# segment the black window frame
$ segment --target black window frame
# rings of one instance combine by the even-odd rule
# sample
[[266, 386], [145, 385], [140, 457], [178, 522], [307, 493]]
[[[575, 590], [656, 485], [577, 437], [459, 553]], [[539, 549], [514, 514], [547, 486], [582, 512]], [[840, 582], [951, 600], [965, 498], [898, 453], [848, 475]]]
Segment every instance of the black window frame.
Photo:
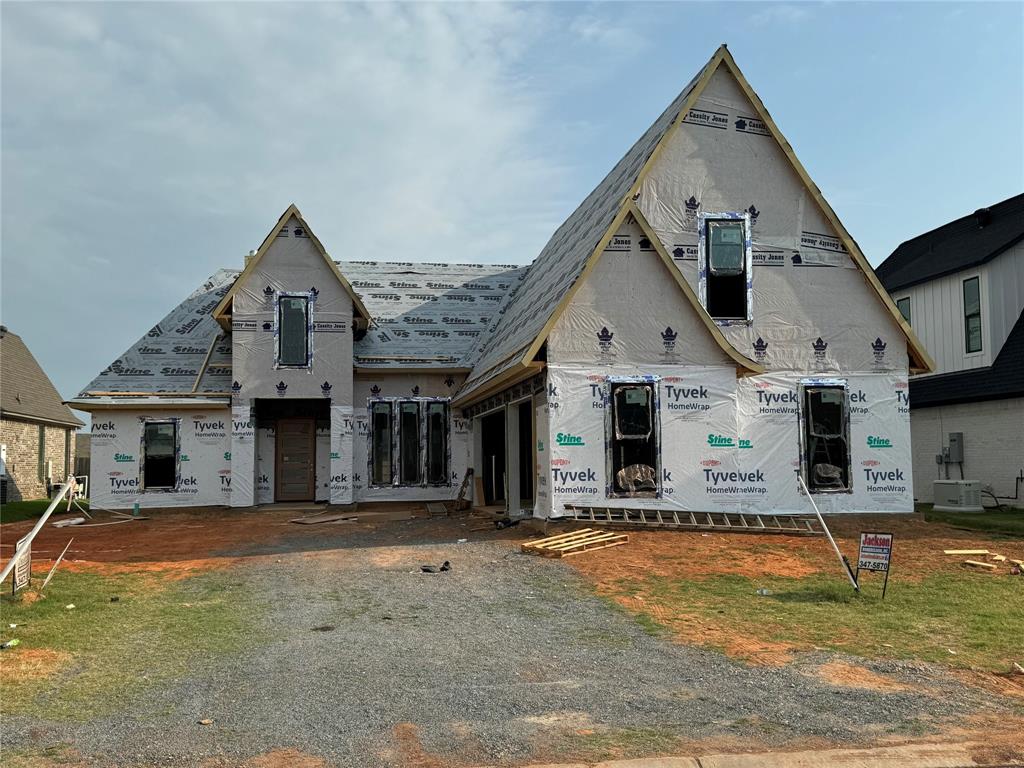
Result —
[[[799, 433], [801, 472], [805, 485], [812, 494], [853, 493], [854, 479], [852, 468], [851, 415], [849, 385], [845, 380], [828, 381], [808, 381], [800, 383], [798, 408], [800, 429]], [[840, 431], [836, 433], [819, 433], [812, 419], [814, 414], [809, 399], [812, 392], [821, 390], [838, 391], [842, 393], [842, 411], [840, 415]], [[822, 462], [839, 468], [845, 485], [838, 487], [821, 484], [816, 480], [811, 468], [819, 463], [812, 460], [820, 447], [829, 461]], [[838, 457], [831, 455], [839, 448], [844, 453]], [[839, 463], [832, 462], [834, 458], [842, 459]]]
[[[699, 217], [700, 234], [699, 245], [700, 292], [703, 306], [715, 322], [721, 324], [751, 324], [753, 320], [753, 297], [747, 286], [752, 283], [753, 271], [752, 252], [746, 245], [750, 237], [750, 221], [747, 213], [702, 213]], [[740, 232], [741, 268], [738, 274], [715, 275], [713, 230], [721, 225], [738, 228]], [[738, 289], [742, 298], [743, 314], [724, 314], [717, 311], [713, 294], [719, 290], [730, 291]]]
[[[369, 405], [369, 487], [389, 487], [393, 485], [395, 474], [394, 417], [395, 410], [393, 402], [389, 400], [372, 400]], [[376, 440], [378, 407], [385, 406], [387, 410], [387, 425], [385, 433], [388, 452], [387, 477], [378, 480], [376, 469], [378, 440]]]
[[[983, 336], [982, 303], [980, 279], [979, 274], [962, 280], [962, 294], [965, 340], [965, 354], [974, 354], [982, 352], [984, 348]], [[977, 292], [977, 309], [968, 313], [967, 285], [974, 282]], [[977, 320], [977, 331], [978, 345], [976, 349], [971, 348], [971, 319]]]
[[[376, 488], [394, 487], [398, 488], [451, 487], [453, 483], [450, 476], [452, 423], [450, 401], [446, 399], [423, 397], [378, 397], [368, 399], [369, 422], [368, 437], [368, 461], [369, 487]], [[387, 445], [390, 452], [390, 472], [388, 478], [378, 478], [376, 471], [377, 443], [375, 439], [376, 421], [374, 417], [375, 408], [386, 404], [390, 413], [388, 426], [389, 438]], [[407, 478], [402, 436], [402, 420], [403, 406], [410, 404], [416, 405], [416, 479]], [[440, 444], [442, 479], [435, 482], [430, 472], [432, 448], [430, 437], [430, 411], [438, 406], [443, 408], [443, 436]]]
[[[421, 401], [408, 399], [397, 401], [396, 443], [398, 457], [396, 477], [394, 484], [399, 487], [414, 487], [423, 485], [425, 474], [424, 461], [425, 457], [422, 444], [423, 432], [423, 410]], [[411, 413], [415, 414], [411, 424], [415, 460], [411, 464], [407, 452], [408, 440], [406, 415]], [[412, 471], [412, 477], [408, 476], [407, 471]], [[411, 406], [415, 411], [408, 411]]]
[[[143, 422], [142, 429], [139, 487], [143, 491], [172, 491], [177, 489], [180, 481], [179, 469], [180, 453], [180, 435], [178, 419], [147, 419]], [[156, 484], [148, 481], [150, 471], [153, 469], [153, 462], [149, 450], [149, 432], [151, 427], [164, 427], [171, 426], [171, 440], [173, 448], [171, 456], [172, 468], [171, 482], [167, 484]]]
[[[450, 404], [445, 401], [426, 401], [424, 415], [426, 435], [425, 468], [424, 478], [428, 486], [451, 486], [450, 469], [450, 449], [451, 429]], [[432, 440], [432, 426], [431, 421], [432, 411], [436, 412], [439, 407], [442, 420], [442, 433], [440, 449], [440, 479], [436, 480], [432, 478], [431, 469], [433, 462], [434, 448]]]
[[[313, 303], [309, 294], [305, 293], [289, 293], [283, 292], [278, 294], [275, 308], [278, 337], [276, 341], [275, 358], [275, 365], [279, 368], [302, 369], [310, 369], [312, 360], [311, 316]], [[284, 339], [285, 325], [282, 304], [284, 300], [301, 299], [304, 304], [304, 358], [302, 363], [285, 362], [282, 357], [285, 348]]]
[[[896, 305], [898, 310], [907, 323], [912, 324], [911, 300], [910, 296], [905, 296], [896, 300]], [[905, 305], [905, 311], [904, 308], [904, 303]]]
[[[662, 498], [661, 458], [661, 434], [657, 392], [658, 382], [647, 379], [616, 379], [607, 380], [608, 407], [607, 411], [605, 452], [608, 476], [607, 491], [608, 498]], [[618, 392], [634, 388], [642, 388], [648, 392], [649, 431], [646, 437], [621, 431], [622, 424], [619, 418]], [[654, 474], [654, 488], [631, 491], [619, 487], [618, 478], [619, 470], [639, 463], [632, 461], [626, 464], [625, 453], [642, 442], [651, 443], [643, 449], [650, 452], [650, 466]]]

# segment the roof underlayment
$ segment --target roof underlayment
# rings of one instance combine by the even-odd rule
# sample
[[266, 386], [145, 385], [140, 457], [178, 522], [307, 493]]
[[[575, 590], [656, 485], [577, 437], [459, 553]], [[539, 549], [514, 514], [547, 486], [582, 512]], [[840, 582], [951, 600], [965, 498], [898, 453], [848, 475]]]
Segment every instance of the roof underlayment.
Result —
[[[365, 368], [471, 368], [480, 351], [480, 341], [495, 327], [509, 300], [522, 281], [527, 268], [504, 265], [485, 265], [371, 262], [336, 262], [372, 317], [372, 325], [364, 337], [355, 343], [354, 364]], [[212, 312], [242, 272], [222, 268], [86, 386], [79, 397], [94, 393], [228, 394], [231, 390], [232, 340], [212, 317]]]

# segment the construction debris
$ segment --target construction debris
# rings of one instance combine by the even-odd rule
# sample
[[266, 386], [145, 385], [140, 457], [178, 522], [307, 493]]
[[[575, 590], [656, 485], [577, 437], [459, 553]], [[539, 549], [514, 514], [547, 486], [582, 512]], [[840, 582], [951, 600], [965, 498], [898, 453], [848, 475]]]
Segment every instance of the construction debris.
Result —
[[40, 589], [45, 589], [64, 557], [74, 539], [72, 537], [68, 542], [64, 549], [54, 563], [44, 580]]
[[556, 558], [571, 556], [628, 543], [628, 535], [591, 529], [583, 529], [577, 531], [560, 534], [541, 539], [523, 543], [521, 547], [521, 552]]
[[999, 554], [992, 554], [991, 556], [993, 560], [1000, 562], [1003, 562], [1007, 560], [1006, 556]]
[[60, 520], [53, 523], [54, 527], [62, 528], [62, 527], [82, 525], [86, 522], [86, 517], [77, 517], [75, 518]]
[[451, 567], [450, 562], [446, 560], [442, 564], [441, 566], [426, 565], [422, 565], [420, 569], [422, 573], [431, 573], [431, 574], [450, 571]]
[[965, 560], [963, 564], [972, 566], [979, 567], [990, 570], [994, 570], [998, 567], [993, 564], [972, 560]]
[[985, 549], [950, 549], [944, 550], [944, 554], [949, 555], [985, 555], [989, 554], [989, 550]]
[[359, 517], [349, 514], [327, 513], [311, 515], [292, 519], [289, 522], [306, 525], [324, 523], [329, 523], [352, 522], [357, 521]]

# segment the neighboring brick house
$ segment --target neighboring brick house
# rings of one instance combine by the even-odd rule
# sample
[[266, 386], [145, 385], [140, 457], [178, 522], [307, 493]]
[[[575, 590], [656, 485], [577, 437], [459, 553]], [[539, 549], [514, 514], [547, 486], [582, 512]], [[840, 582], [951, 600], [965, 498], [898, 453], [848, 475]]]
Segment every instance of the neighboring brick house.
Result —
[[2, 469], [3, 499], [7, 501], [42, 498], [48, 495], [50, 482], [57, 485], [73, 470], [75, 450], [74, 432], [84, 424], [74, 416], [21, 338], [0, 325], [0, 443], [3, 455]]

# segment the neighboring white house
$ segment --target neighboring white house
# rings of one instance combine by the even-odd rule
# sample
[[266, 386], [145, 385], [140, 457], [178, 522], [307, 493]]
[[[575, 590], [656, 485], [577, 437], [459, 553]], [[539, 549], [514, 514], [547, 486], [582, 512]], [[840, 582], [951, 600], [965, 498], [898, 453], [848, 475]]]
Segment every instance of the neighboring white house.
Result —
[[93, 501], [109, 506], [249, 506], [267, 501], [327, 500], [337, 502], [453, 500], [470, 468], [475, 502], [548, 518], [566, 515], [568, 505], [703, 511], [807, 512], [795, 471], [801, 473], [823, 510], [836, 511], [912, 511], [908, 375], [932, 370], [932, 362], [723, 45], [556, 232], [529, 267], [360, 261], [360, 253], [335, 262], [294, 206], [285, 212], [241, 270], [220, 270], [87, 386], [72, 404], [92, 413]]
[[[985, 208], [902, 243], [875, 272], [936, 362], [936, 372], [912, 377], [910, 384], [911, 425], [916, 499], [931, 502], [934, 479], [975, 479], [1002, 501], [1024, 508], [1024, 279], [1024, 193]], [[946, 457], [951, 433], [963, 433], [963, 461], [957, 461], [957, 440], [954, 436], [952, 457]]]

